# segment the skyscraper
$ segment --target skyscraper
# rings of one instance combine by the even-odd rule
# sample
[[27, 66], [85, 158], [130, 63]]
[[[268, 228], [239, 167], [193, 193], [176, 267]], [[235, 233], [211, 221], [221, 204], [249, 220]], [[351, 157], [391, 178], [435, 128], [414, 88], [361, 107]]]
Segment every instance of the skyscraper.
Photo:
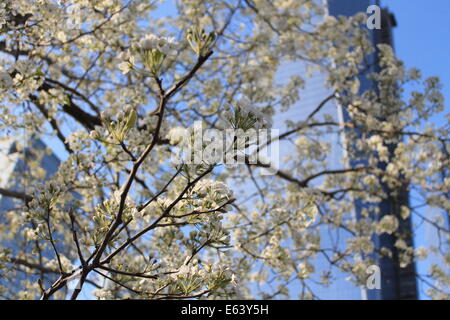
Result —
[[[15, 139], [7, 137], [2, 137], [0, 144], [0, 187], [4, 192], [0, 192], [0, 224], [1, 228], [11, 228], [10, 223], [11, 219], [19, 219], [24, 212], [23, 207], [28, 200], [28, 172], [31, 170], [39, 170], [42, 175], [43, 181], [49, 178], [57, 171], [60, 161], [53, 153], [48, 150], [46, 145], [39, 139], [28, 139], [21, 137]], [[1, 295], [9, 296], [14, 295], [21, 290], [22, 285], [21, 281], [25, 279], [35, 279], [35, 281], [40, 278], [40, 274], [28, 274], [26, 261], [19, 257], [29, 254], [34, 250], [34, 241], [27, 241], [19, 231], [11, 233], [0, 230], [0, 250], [7, 250], [10, 254], [14, 262], [9, 264], [7, 268], [16, 272], [16, 277], [9, 279], [0, 277], [0, 283], [9, 290]], [[55, 280], [51, 276], [42, 278], [44, 285], [48, 285]], [[48, 257], [49, 260], [53, 258], [53, 252], [44, 250], [41, 257]], [[35, 158], [33, 150], [44, 151], [42, 158]], [[32, 226], [27, 223], [20, 226], [21, 229]], [[20, 195], [26, 195], [23, 200]]]
[[[376, 249], [387, 248], [394, 254], [392, 258], [372, 256], [381, 272], [381, 289], [368, 290], [364, 288], [360, 288], [345, 279], [346, 275], [342, 272], [335, 270], [327, 270], [328, 261], [319, 256], [315, 261], [316, 274], [326, 271], [330, 272], [335, 281], [328, 287], [324, 288], [319, 286], [315, 290], [318, 297], [324, 299], [417, 299], [417, 287], [415, 275], [415, 265], [411, 264], [406, 267], [400, 267], [399, 255], [395, 246], [396, 239], [394, 235], [383, 234], [374, 236], [373, 240]], [[300, 92], [301, 100], [288, 112], [275, 118], [275, 127], [280, 128], [285, 127], [285, 120], [294, 119], [298, 121], [314, 110], [324, 97], [328, 96], [332, 91], [325, 86], [326, 75], [318, 71], [306, 80], [305, 88]], [[352, 16], [360, 12], [366, 12], [370, 5], [380, 5], [379, 1], [371, 0], [326, 0], [329, 16]], [[375, 48], [378, 44], [388, 44], [393, 46], [393, 38], [392, 31], [396, 24], [395, 17], [384, 8], [381, 12], [381, 29], [369, 30], [369, 37]], [[400, 205], [408, 203], [408, 194], [404, 185], [402, 190], [396, 190], [398, 195], [384, 200], [370, 209], [378, 209], [380, 213], [377, 217], [373, 214], [372, 219], [380, 219], [387, 214], [394, 214], [399, 215]], [[327, 161], [328, 165], [332, 170], [341, 166], [340, 160], [345, 148], [352, 148], [351, 140], [345, 141], [345, 135], [329, 134], [326, 138], [331, 145], [331, 151]], [[320, 232], [322, 247], [332, 246], [344, 250], [346, 241], [351, 235], [342, 230], [330, 230], [324, 225]], [[335, 121], [346, 122], [350, 119], [345, 105], [338, 105], [333, 102], [329, 102], [321, 109], [320, 113], [331, 115]], [[307, 70], [307, 64], [303, 62], [287, 62], [280, 70], [277, 78], [281, 81], [295, 74], [305, 74]], [[376, 52], [368, 57], [371, 66], [369, 70], [359, 76], [361, 93], [370, 88], [372, 82], [366, 77], [369, 73], [379, 71]], [[408, 245], [412, 245], [411, 220], [407, 219], [400, 219], [399, 231], [406, 235], [406, 241]], [[363, 210], [368, 209], [370, 205], [359, 200], [354, 200], [354, 219], [360, 219]], [[280, 142], [281, 157], [289, 153], [290, 148], [286, 142]], [[361, 164], [366, 160], [348, 158], [348, 166], [355, 166]], [[386, 185], [382, 187], [392, 194]], [[388, 149], [393, 150], [394, 145], [389, 145]], [[342, 148], [341, 138], [346, 146]], [[379, 169], [383, 169], [382, 163]]]
[[[374, 257], [381, 271], [381, 290], [367, 290], [367, 298], [372, 299], [417, 299], [417, 293], [415, 271], [415, 264], [412, 263], [406, 267], [401, 267], [400, 259], [398, 250], [395, 245], [397, 239], [396, 236], [384, 233], [373, 237], [376, 249], [387, 248], [392, 252], [392, 258], [382, 257]], [[329, 14], [335, 16], [343, 15], [348, 16], [355, 14], [357, 12], [365, 12], [370, 5], [380, 5], [379, 1], [367, 0], [329, 0]], [[379, 44], [387, 44], [393, 46], [393, 39], [392, 30], [396, 25], [395, 17], [386, 10], [381, 10], [381, 29], [375, 29], [370, 31], [370, 37], [375, 47]], [[373, 216], [374, 219], [380, 219], [387, 214], [393, 214], [400, 217], [400, 205], [409, 203], [408, 197], [407, 186], [402, 186], [400, 191], [395, 189], [397, 196], [390, 196], [377, 205], [380, 213], [377, 217]], [[368, 58], [373, 62], [371, 68], [359, 77], [361, 93], [370, 88], [371, 82], [367, 76], [369, 73], [379, 71], [379, 64], [377, 60], [377, 52]], [[411, 218], [399, 219], [399, 230], [404, 236], [404, 240], [410, 247], [413, 241], [411, 227]], [[368, 207], [369, 205], [360, 201], [355, 201], [356, 218], [359, 219], [363, 209]], [[350, 117], [346, 111], [346, 106], [342, 106], [344, 122]], [[359, 164], [362, 160], [349, 159], [351, 167]], [[383, 185], [388, 194], [394, 194], [393, 190], [389, 190], [389, 186]], [[394, 151], [395, 145], [388, 145], [390, 152]], [[386, 164], [380, 163], [379, 168], [385, 170]]]

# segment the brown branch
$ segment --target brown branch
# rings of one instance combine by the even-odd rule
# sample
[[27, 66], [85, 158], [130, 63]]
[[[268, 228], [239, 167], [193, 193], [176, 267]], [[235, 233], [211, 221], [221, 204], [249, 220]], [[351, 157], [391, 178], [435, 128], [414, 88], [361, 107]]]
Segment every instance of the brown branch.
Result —
[[128, 276], [144, 278], [149, 279], [156, 279], [160, 276], [156, 275], [148, 275], [144, 273], [139, 272], [133, 273], [135, 272], [130, 272], [122, 271], [114, 269], [104, 266], [99, 266], [99, 268], [110, 272]]
[[138, 208], [138, 210], [139, 212], [146, 208], [149, 205], [155, 200], [163, 193], [167, 190], [168, 187], [178, 175], [181, 171], [182, 170], [182, 166], [180, 166], [180, 167], [177, 171], [158, 193], [150, 199], [145, 203]]
[[22, 200], [27, 204], [33, 200], [33, 197], [22, 192], [12, 190], [1, 188], [0, 189], [0, 195], [2, 195], [6, 197], [21, 199]]
[[49, 235], [49, 240], [50, 242], [57, 259], [58, 264], [60, 271], [60, 272], [63, 276], [65, 273], [63, 268], [61, 259], [58, 251], [54, 242], [53, 235], [51, 228], [50, 220], [51, 208], [48, 208], [47, 211], [47, 216], [45, 220]]
[[[142, 292], [133, 289], [110, 277], [99, 271], [95, 269], [93, 271], [99, 274], [109, 280], [126, 289], [136, 294], [140, 294]], [[77, 296], [72, 295], [72, 296], [71, 300], [75, 300]]]
[[86, 262], [83, 256], [80, 245], [75, 227], [75, 223], [76, 221], [75, 217], [73, 214], [73, 210], [71, 209], [69, 209], [69, 215], [71, 223], [71, 228], [73, 239], [76, 245], [77, 251], [80, 261], [83, 266], [87, 263]]

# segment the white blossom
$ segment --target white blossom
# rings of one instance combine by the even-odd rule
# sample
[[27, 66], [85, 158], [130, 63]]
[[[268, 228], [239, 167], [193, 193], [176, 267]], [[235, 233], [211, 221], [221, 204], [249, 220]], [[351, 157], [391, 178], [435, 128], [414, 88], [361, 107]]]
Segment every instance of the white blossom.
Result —
[[382, 217], [377, 226], [377, 232], [381, 234], [382, 233], [386, 233], [390, 234], [394, 233], [397, 229], [399, 224], [398, 220], [395, 216], [391, 215], [386, 215]]
[[150, 50], [155, 49], [161, 52], [166, 55], [171, 56], [176, 55], [179, 45], [173, 37], [159, 37], [153, 34], [147, 34], [138, 42], [138, 47], [143, 50]]

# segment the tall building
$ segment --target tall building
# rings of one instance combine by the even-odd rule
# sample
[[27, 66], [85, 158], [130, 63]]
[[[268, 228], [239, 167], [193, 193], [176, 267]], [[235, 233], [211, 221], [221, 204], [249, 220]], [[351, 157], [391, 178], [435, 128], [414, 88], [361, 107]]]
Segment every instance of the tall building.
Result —
[[[395, 246], [396, 239], [394, 235], [383, 234], [372, 238], [376, 249], [387, 248], [393, 253], [392, 259], [372, 255], [381, 272], [381, 290], [360, 288], [345, 279], [347, 275], [337, 270], [328, 269], [329, 262], [323, 257], [318, 257], [315, 261], [316, 275], [327, 271], [336, 280], [328, 287], [314, 287], [317, 297], [321, 299], [417, 299], [417, 290], [415, 265], [411, 264], [405, 268], [400, 267], [399, 255]], [[310, 78], [306, 79], [305, 88], [300, 91], [301, 100], [287, 112], [276, 117], [274, 127], [282, 129], [286, 128], [285, 121], [290, 119], [297, 121], [304, 119], [324, 98], [331, 94], [331, 90], [326, 88], [325, 83], [326, 75], [316, 71]], [[328, 15], [335, 16], [352, 16], [359, 12], [366, 12], [370, 5], [380, 5], [379, 1], [371, 0], [327, 0]], [[383, 8], [381, 12], [381, 29], [369, 30], [369, 35], [374, 46], [382, 43], [393, 46], [393, 38], [392, 31], [396, 24], [395, 17]], [[342, 167], [341, 156], [345, 151], [342, 145], [347, 143], [346, 148], [352, 148], [350, 139], [345, 140], [345, 135], [329, 134], [325, 139], [331, 144], [331, 151], [327, 160], [328, 166], [333, 169]], [[380, 213], [371, 217], [379, 220], [386, 214], [399, 214], [400, 206], [408, 203], [408, 194], [405, 187], [398, 192], [399, 196], [387, 198], [376, 206]], [[329, 229], [325, 225], [320, 229], [321, 247], [333, 247], [341, 250], [346, 247], [346, 239], [352, 236], [343, 230]], [[289, 62], [282, 66], [278, 74], [279, 81], [283, 81], [296, 74], [301, 75], [306, 74], [308, 64], [303, 62]], [[321, 109], [321, 113], [331, 115], [335, 121], [345, 122], [350, 119], [345, 105], [338, 105], [333, 102], [329, 102]], [[379, 71], [376, 53], [369, 57], [372, 67], [364, 74], [359, 77], [361, 93], [369, 88], [373, 83], [366, 77], [369, 73]], [[399, 230], [406, 235], [405, 239], [408, 245], [412, 245], [411, 219], [399, 219], [400, 223]], [[370, 205], [358, 200], [354, 204], [354, 219], [362, 218], [362, 211], [370, 209]], [[288, 154], [291, 147], [285, 142], [280, 142], [280, 151], [281, 157]], [[353, 166], [365, 163], [364, 159], [350, 159], [348, 165]], [[392, 150], [395, 146], [391, 145], [387, 147]], [[383, 169], [385, 165], [381, 164], [379, 168]], [[320, 112], [317, 117], [321, 117]], [[388, 191], [386, 186], [382, 186]]]
[[[21, 137], [15, 139], [2, 137], [0, 141], [0, 189], [18, 193], [12, 197], [0, 194], [0, 250], [8, 250], [13, 258], [29, 254], [34, 250], [34, 243], [29, 241], [23, 237], [21, 232], [4, 232], [2, 228], [11, 228], [10, 223], [11, 219], [20, 218], [25, 201], [17, 197], [18, 194], [27, 194], [29, 185], [28, 174], [29, 170], [37, 170], [41, 171], [43, 181], [49, 178], [57, 171], [60, 161], [52, 152], [47, 150], [47, 146], [39, 139], [28, 139]], [[37, 280], [41, 276], [29, 274], [25, 277], [26, 267], [25, 263], [20, 263], [17, 259], [16, 263], [12, 263], [7, 266], [9, 270], [16, 272], [16, 277], [12, 278], [4, 278], [0, 276], [0, 284], [7, 288], [6, 297], [11, 296], [21, 290], [21, 282], [24, 278]], [[32, 150], [48, 151], [44, 152], [42, 157], [38, 160], [34, 155]], [[48, 286], [54, 280], [51, 276], [42, 278], [44, 285]], [[53, 260], [53, 252], [49, 251], [43, 251], [42, 256]], [[23, 224], [17, 231], [21, 228], [30, 227], [32, 226]]]
[[[384, 233], [373, 237], [376, 249], [387, 248], [392, 252], [392, 258], [384, 257], [374, 257], [381, 271], [381, 290], [367, 290], [367, 298], [372, 299], [417, 299], [417, 290], [415, 264], [413, 263], [405, 267], [401, 267], [400, 259], [398, 250], [394, 244], [397, 240], [396, 236]], [[384, 215], [393, 214], [399, 216], [399, 230], [404, 236], [404, 240], [409, 246], [413, 245], [411, 222], [410, 218], [404, 219], [400, 218], [400, 208], [402, 204], [408, 204], [409, 200], [409, 196], [407, 190], [407, 186], [402, 186], [401, 190], [395, 190], [399, 196], [390, 196], [377, 205], [377, 209], [379, 209], [379, 214], [371, 216], [374, 219], [381, 219]], [[329, 14], [335, 16], [343, 15], [348, 16], [353, 15], [357, 12], [365, 12], [370, 5], [380, 5], [379, 1], [369, 0], [329, 0]], [[393, 35], [392, 31], [396, 24], [395, 17], [386, 10], [381, 10], [381, 29], [375, 29], [370, 32], [370, 37], [374, 45], [383, 44], [394, 46]], [[367, 78], [367, 74], [379, 71], [379, 64], [377, 60], [377, 52], [368, 58], [373, 62], [371, 69], [359, 77], [361, 93], [369, 88], [373, 83]], [[364, 209], [369, 209], [370, 205], [359, 201], [355, 201], [356, 218], [359, 219]], [[350, 159], [350, 166], [361, 164], [361, 159]], [[346, 111], [346, 106], [342, 106], [343, 116], [344, 121], [350, 118]], [[386, 184], [382, 186], [389, 195], [393, 193]], [[392, 153], [395, 148], [395, 145], [389, 145], [388, 148]], [[379, 168], [385, 170], [386, 164], [380, 163]]]
[[[308, 284], [311, 290], [317, 298], [326, 300], [331, 299], [354, 300], [361, 299], [363, 290], [350, 281], [346, 280], [347, 274], [334, 267], [331, 267], [329, 262], [324, 255], [318, 255], [312, 262], [316, 271], [309, 277], [312, 281]], [[275, 116], [273, 127], [279, 129], [281, 133], [289, 131], [285, 121], [300, 121], [313, 112], [323, 99], [332, 94], [332, 90], [325, 86], [327, 75], [315, 70], [305, 81], [304, 87], [299, 92], [300, 100], [287, 111]], [[320, 228], [319, 232], [321, 248], [334, 248], [338, 251], [344, 251], [346, 246], [346, 240], [353, 236], [343, 229], [338, 229], [326, 223], [319, 217]], [[336, 170], [344, 167], [341, 160], [344, 152], [341, 136], [336, 132], [322, 134], [319, 140], [329, 144], [330, 149], [326, 159], [328, 169]], [[277, 81], [282, 83], [292, 76], [308, 74], [309, 64], [302, 62], [287, 62], [283, 64], [277, 74]], [[342, 117], [340, 108], [334, 101], [328, 101], [314, 117], [321, 120], [325, 114], [332, 117], [334, 122], [340, 122]], [[280, 169], [287, 170], [285, 157], [290, 157], [292, 153], [292, 145], [290, 141], [282, 140], [279, 142], [280, 158]], [[315, 285], [315, 282], [321, 281], [321, 274], [328, 274], [332, 280], [329, 286]], [[294, 295], [299, 288], [295, 286], [290, 289]], [[319, 179], [315, 179], [316, 187], [322, 183]], [[346, 219], [352, 219], [348, 215]]]

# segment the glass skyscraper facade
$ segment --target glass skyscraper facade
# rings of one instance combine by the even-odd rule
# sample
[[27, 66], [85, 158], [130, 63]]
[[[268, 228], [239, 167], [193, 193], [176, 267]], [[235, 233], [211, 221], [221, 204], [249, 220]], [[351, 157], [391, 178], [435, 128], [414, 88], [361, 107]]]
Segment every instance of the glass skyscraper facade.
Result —
[[[310, 278], [313, 280], [309, 285], [316, 296], [320, 299], [339, 299], [346, 300], [361, 299], [362, 295], [361, 289], [353, 283], [345, 279], [348, 275], [331, 266], [323, 255], [317, 255], [313, 262], [315, 269], [314, 275]], [[300, 121], [310, 114], [323, 100], [333, 92], [325, 86], [326, 75], [315, 70], [310, 77], [306, 78], [304, 88], [299, 91], [300, 100], [286, 112], [282, 113], [274, 118], [274, 127], [279, 128], [281, 133], [287, 131], [286, 121], [290, 120], [295, 121]], [[344, 250], [346, 245], [346, 241], [351, 235], [342, 229], [337, 229], [324, 223], [320, 228], [320, 247], [325, 248], [336, 248], [336, 250]], [[344, 151], [342, 137], [336, 132], [321, 135], [321, 141], [325, 141], [329, 144], [330, 150], [326, 160], [328, 169], [339, 169], [343, 167], [342, 161], [342, 154]], [[292, 76], [297, 75], [303, 75], [308, 73], [308, 64], [301, 62], [291, 62], [283, 64], [277, 75], [278, 81], [282, 82]], [[333, 102], [328, 102], [321, 109], [316, 118], [322, 118], [325, 114], [332, 117], [332, 121], [338, 122], [342, 120], [341, 108]], [[283, 140], [279, 142], [281, 170], [283, 167], [283, 158], [290, 155], [292, 146], [289, 141]], [[314, 285], [314, 282], [319, 282], [321, 274], [328, 273], [333, 280], [329, 286], [325, 287], [321, 285]], [[317, 183], [320, 184], [320, 178]]]
[[[389, 249], [392, 254], [392, 258], [376, 256], [373, 256], [381, 271], [381, 290], [367, 290], [363, 293], [363, 297], [370, 299], [417, 299], [417, 285], [416, 278], [415, 263], [412, 263], [405, 267], [401, 267], [398, 249], [395, 247], [396, 236], [383, 233], [384, 234], [374, 236], [373, 240], [376, 250], [380, 250], [383, 248]], [[380, 1], [370, 0], [328, 0], [328, 6], [329, 14], [335, 16], [351, 16], [358, 12], [366, 12], [367, 8], [372, 5], [380, 5]], [[400, 216], [400, 206], [409, 204], [409, 196], [406, 185], [400, 188], [396, 190], [397, 196], [390, 196], [377, 204], [375, 209], [379, 209], [379, 214], [371, 217], [374, 219], [380, 219], [387, 214], [392, 214]], [[396, 24], [395, 18], [386, 10], [381, 10], [381, 29], [375, 29], [368, 32], [375, 47], [379, 44], [386, 44], [394, 46], [392, 32], [393, 28]], [[369, 57], [372, 66], [368, 71], [359, 77], [360, 85], [360, 91], [363, 92], [371, 87], [372, 83], [366, 76], [372, 72], [377, 72], [379, 69], [376, 53]], [[399, 231], [405, 236], [404, 240], [409, 246], [413, 245], [411, 217], [404, 219], [399, 219]], [[369, 204], [364, 203], [360, 201], [355, 201], [355, 218], [359, 219], [364, 209], [371, 209]], [[342, 106], [342, 113], [344, 121], [350, 118], [346, 111], [346, 106]], [[355, 160], [349, 158], [350, 166], [355, 166], [361, 163], [361, 159]], [[389, 186], [383, 185], [388, 194], [393, 194], [393, 190], [389, 190]], [[384, 171], [386, 164], [382, 163], [377, 166]], [[393, 152], [395, 145], [389, 145], [388, 148]], [[347, 147], [351, 148], [351, 142], [349, 141]]]
[[[348, 275], [336, 269], [328, 269], [329, 263], [324, 257], [318, 256], [315, 261], [315, 275], [328, 271], [335, 280], [327, 287], [317, 286], [314, 290], [318, 298], [323, 299], [413, 299], [417, 298], [417, 286], [415, 276], [415, 265], [413, 264], [405, 268], [400, 268], [395, 256], [396, 249], [394, 245], [396, 239], [392, 236], [385, 234], [373, 238], [376, 249], [388, 248], [394, 252], [394, 259], [382, 258], [373, 256], [381, 271], [381, 290], [360, 288], [344, 278]], [[323, 99], [331, 94], [331, 90], [326, 87], [325, 83], [326, 75], [316, 70], [306, 81], [305, 86], [300, 92], [301, 100], [288, 111], [276, 117], [274, 123], [274, 127], [279, 128], [282, 133], [286, 130], [286, 120], [300, 121], [310, 114]], [[345, 141], [345, 134], [331, 133], [323, 137], [331, 146], [326, 165], [331, 169], [336, 169], [361, 164], [361, 160], [348, 159], [349, 163], [345, 165], [341, 161], [344, 151], [343, 145], [347, 143], [346, 148], [351, 148], [351, 141]], [[371, 0], [327, 0], [328, 14], [332, 16], [351, 16], [361, 12], [366, 12], [370, 5], [380, 5], [379, 1]], [[381, 10], [381, 16], [382, 26], [381, 30], [369, 30], [369, 35], [374, 46], [381, 43], [393, 45], [392, 29], [396, 24], [395, 18], [386, 10]], [[325, 223], [320, 229], [321, 247], [333, 247], [343, 251], [350, 234], [345, 231], [328, 228]], [[308, 64], [304, 62], [287, 62], [280, 69], [278, 73], [278, 81], [282, 82], [295, 75], [303, 75], [308, 73]], [[334, 102], [328, 102], [315, 117], [320, 118], [324, 113], [332, 117], [334, 122], [343, 122], [349, 119], [345, 106], [338, 105]], [[371, 84], [365, 75], [378, 70], [376, 53], [369, 57], [372, 68], [359, 77], [361, 92], [368, 90]], [[380, 212], [379, 219], [385, 214], [389, 214], [398, 209], [398, 199], [386, 199], [377, 205]], [[355, 200], [354, 205], [354, 215], [349, 219], [358, 219], [362, 211], [370, 205]], [[289, 141], [280, 142], [280, 157], [289, 155], [290, 151]], [[411, 231], [411, 221], [408, 219], [400, 223], [403, 231]], [[402, 201], [408, 201], [408, 195], [405, 190], [402, 195]], [[413, 239], [409, 239], [409, 245]]]

